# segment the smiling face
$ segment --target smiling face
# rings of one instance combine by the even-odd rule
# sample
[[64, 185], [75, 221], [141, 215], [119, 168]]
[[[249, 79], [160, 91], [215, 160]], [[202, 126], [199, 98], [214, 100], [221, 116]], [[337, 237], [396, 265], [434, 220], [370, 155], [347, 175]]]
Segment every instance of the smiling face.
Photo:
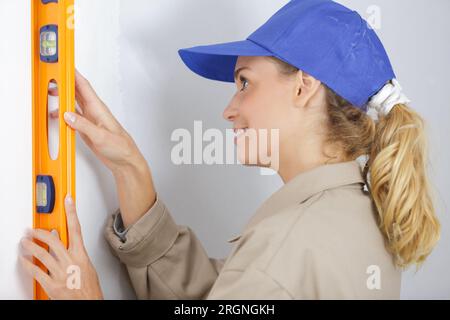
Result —
[[[229, 105], [224, 112], [224, 118], [233, 122], [233, 129], [248, 129], [237, 131], [238, 136], [236, 140], [239, 161], [244, 164], [251, 165], [265, 166], [257, 155], [264, 150], [259, 149], [255, 150], [251, 147], [251, 143], [257, 146], [261, 143], [267, 142], [267, 156], [271, 156], [271, 139], [267, 139], [270, 135], [270, 129], [278, 129], [286, 127], [286, 119], [289, 119], [289, 107], [291, 104], [292, 86], [289, 85], [289, 80], [281, 76], [275, 64], [266, 57], [239, 57], [235, 69], [237, 92], [233, 97]], [[262, 129], [267, 129], [267, 135], [263, 135]], [[251, 151], [246, 154], [245, 150]], [[257, 160], [251, 161], [252, 157]]]
[[[273, 147], [272, 143], [277, 143], [281, 164], [287, 160], [296, 160], [299, 152], [306, 153], [314, 151], [308, 145], [318, 142], [318, 124], [325, 118], [324, 89], [319, 81], [301, 71], [288, 75], [283, 74], [280, 69], [271, 57], [239, 57], [235, 69], [237, 91], [230, 102], [223, 115], [225, 119], [233, 123], [233, 129], [248, 129], [239, 131], [236, 141], [239, 161], [243, 164], [270, 167], [261, 161], [261, 155], [271, 157], [275, 156], [270, 152]], [[270, 134], [275, 129], [279, 129], [279, 139], [273, 141]], [[251, 139], [255, 140], [253, 146], [261, 146], [256, 149], [251, 147]], [[263, 129], [267, 129], [268, 134], [264, 134]]]

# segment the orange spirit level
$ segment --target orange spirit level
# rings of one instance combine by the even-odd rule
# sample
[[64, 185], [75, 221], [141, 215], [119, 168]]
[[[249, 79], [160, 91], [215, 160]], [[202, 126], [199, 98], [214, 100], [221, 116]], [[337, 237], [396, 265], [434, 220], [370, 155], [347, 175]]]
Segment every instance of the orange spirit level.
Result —
[[[32, 78], [33, 107], [32, 105], [33, 142], [33, 228], [57, 231], [62, 242], [68, 247], [68, 235], [64, 205], [65, 196], [69, 193], [75, 200], [75, 134], [64, 122], [64, 113], [68, 111], [75, 112], [75, 79], [74, 56], [74, 0], [31, 0], [32, 36]], [[38, 283], [34, 280], [34, 299], [41, 300], [49, 298]], [[51, 137], [55, 132], [51, 132], [52, 126], [56, 122], [56, 133], [59, 137], [56, 141], [57, 152], [50, 152]], [[59, 106], [50, 106], [49, 102], [54, 101], [55, 97], [49, 97], [49, 88], [57, 93]], [[43, 265], [36, 259], [35, 263], [47, 272]], [[48, 250], [44, 243], [36, 242]]]

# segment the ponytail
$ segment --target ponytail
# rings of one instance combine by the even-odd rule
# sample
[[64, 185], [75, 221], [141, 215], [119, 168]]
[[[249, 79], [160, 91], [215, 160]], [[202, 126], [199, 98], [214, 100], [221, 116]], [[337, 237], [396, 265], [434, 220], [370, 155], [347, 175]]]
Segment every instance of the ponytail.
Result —
[[435, 213], [431, 199], [426, 170], [426, 142], [423, 119], [405, 104], [396, 104], [388, 114], [380, 116], [375, 128], [375, 135], [370, 150], [369, 158], [364, 171], [365, 175], [370, 181], [370, 191], [374, 202], [378, 211], [379, 227], [387, 241], [387, 248], [394, 255], [396, 263], [400, 268], [405, 268], [413, 264], [420, 266], [431, 252], [440, 237], [440, 225]]

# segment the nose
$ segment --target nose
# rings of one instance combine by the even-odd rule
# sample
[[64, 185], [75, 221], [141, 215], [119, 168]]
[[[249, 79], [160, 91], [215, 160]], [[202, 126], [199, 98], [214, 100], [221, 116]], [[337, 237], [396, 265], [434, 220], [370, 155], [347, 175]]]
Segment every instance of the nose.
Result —
[[229, 104], [225, 109], [223, 113], [223, 118], [228, 121], [233, 122], [236, 117], [238, 113], [237, 110], [238, 112], [237, 108], [233, 102], [233, 100], [231, 100]]

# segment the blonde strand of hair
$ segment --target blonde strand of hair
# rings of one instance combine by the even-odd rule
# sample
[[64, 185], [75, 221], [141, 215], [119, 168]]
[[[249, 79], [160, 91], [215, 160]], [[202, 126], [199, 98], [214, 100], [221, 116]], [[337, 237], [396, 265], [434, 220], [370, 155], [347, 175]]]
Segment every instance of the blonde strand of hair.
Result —
[[387, 116], [381, 116], [376, 126], [376, 133], [367, 165], [370, 176], [370, 191], [374, 202], [378, 210], [379, 226], [387, 241], [388, 250], [393, 254], [399, 267], [406, 268], [412, 264], [420, 266], [431, 252], [439, 238], [440, 230], [440, 225], [434, 211], [426, 173], [426, 144], [424, 124], [420, 116], [406, 105], [398, 104]]

